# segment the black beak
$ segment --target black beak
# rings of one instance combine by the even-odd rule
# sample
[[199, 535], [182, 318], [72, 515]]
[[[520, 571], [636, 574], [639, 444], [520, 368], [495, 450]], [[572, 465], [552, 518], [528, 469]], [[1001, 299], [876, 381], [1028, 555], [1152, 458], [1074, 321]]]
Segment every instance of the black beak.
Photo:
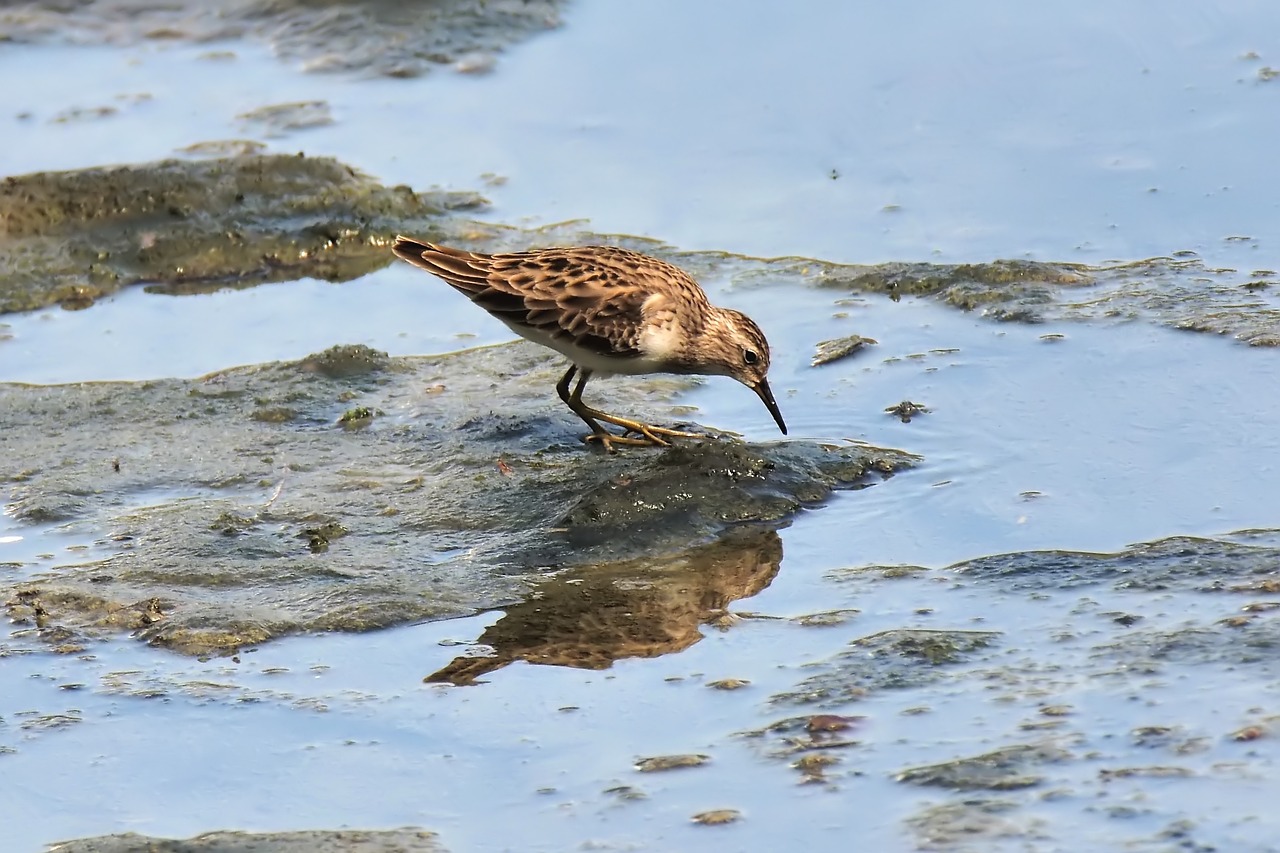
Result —
[[783, 434], [787, 435], [787, 428], [779, 408], [774, 398], [766, 379], [762, 377], [760, 381], [753, 389], [763, 402], [775, 420]]

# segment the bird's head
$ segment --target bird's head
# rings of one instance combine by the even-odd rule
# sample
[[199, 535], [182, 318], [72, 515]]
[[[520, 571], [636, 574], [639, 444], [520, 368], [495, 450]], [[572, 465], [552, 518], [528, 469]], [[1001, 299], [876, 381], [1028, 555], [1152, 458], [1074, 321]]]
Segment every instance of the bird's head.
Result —
[[719, 374], [731, 377], [755, 391], [772, 415], [783, 434], [787, 434], [787, 428], [767, 381], [770, 364], [770, 349], [766, 338], [755, 322], [741, 312], [731, 309], [716, 309], [705, 330], [700, 342], [701, 358]]

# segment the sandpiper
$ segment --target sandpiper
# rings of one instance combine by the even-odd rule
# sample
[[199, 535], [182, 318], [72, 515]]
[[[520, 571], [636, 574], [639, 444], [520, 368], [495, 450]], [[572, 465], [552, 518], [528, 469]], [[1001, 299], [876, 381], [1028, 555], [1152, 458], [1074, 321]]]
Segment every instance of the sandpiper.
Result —
[[[669, 438], [698, 438], [697, 434], [668, 429], [602, 412], [581, 401], [582, 390], [593, 375], [666, 373], [731, 376], [757, 393], [785, 435], [788, 430], [767, 381], [771, 353], [765, 336], [751, 318], [735, 310], [715, 307], [692, 277], [671, 263], [623, 248], [604, 246], [553, 248], [493, 255], [469, 252], [397, 236], [392, 249], [397, 256], [443, 279], [521, 336], [562, 353], [572, 363], [556, 387], [559, 396], [593, 431], [582, 440], [598, 442], [611, 451], [613, 445], [666, 446]], [[601, 421], [624, 428], [621, 435], [605, 430]]]

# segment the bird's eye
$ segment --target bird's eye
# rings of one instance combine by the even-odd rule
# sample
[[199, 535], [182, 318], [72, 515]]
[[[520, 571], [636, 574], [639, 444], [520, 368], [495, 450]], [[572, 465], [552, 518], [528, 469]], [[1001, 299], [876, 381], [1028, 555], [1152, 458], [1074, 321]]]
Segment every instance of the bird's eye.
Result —
[[753, 365], [759, 362], [759, 356], [754, 350], [746, 349], [743, 355], [744, 363], [748, 365]]

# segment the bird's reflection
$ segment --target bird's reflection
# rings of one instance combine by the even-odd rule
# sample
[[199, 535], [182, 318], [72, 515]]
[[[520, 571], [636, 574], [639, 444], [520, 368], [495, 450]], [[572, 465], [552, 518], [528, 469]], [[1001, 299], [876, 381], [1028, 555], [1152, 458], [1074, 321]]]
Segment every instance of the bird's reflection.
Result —
[[782, 541], [774, 529], [736, 528], [713, 542], [670, 555], [596, 564], [575, 568], [542, 581], [525, 601], [505, 609], [504, 617], [484, 631], [476, 641], [493, 649], [491, 657], [459, 657], [424, 680], [465, 685], [516, 660], [589, 669], [607, 669], [615, 660], [631, 657], [654, 657], [682, 650], [701, 640], [701, 625], [720, 619], [731, 602], [758, 593], [770, 584], [782, 560]]

